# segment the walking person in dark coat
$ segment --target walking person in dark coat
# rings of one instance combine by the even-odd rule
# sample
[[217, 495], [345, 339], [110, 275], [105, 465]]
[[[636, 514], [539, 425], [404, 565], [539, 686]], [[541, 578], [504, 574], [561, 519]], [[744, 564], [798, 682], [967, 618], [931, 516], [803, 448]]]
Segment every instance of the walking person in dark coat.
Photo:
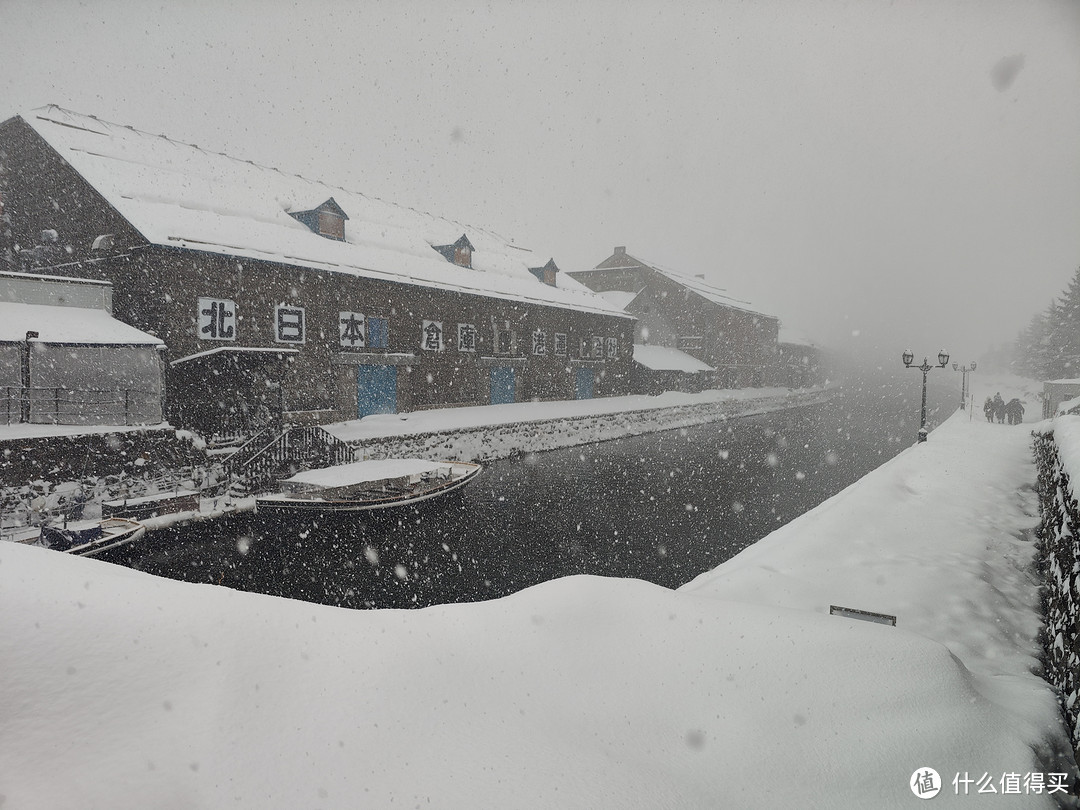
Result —
[[994, 416], [994, 409], [993, 400], [989, 395], [985, 400], [983, 408], [986, 421], [992, 423]]
[[993, 398], [994, 417], [998, 423], [1004, 423], [1005, 419], [1005, 403], [998, 391]]
[[1016, 425], [1021, 424], [1023, 420], [1024, 407], [1018, 398], [1013, 398], [1005, 406], [1009, 425]]

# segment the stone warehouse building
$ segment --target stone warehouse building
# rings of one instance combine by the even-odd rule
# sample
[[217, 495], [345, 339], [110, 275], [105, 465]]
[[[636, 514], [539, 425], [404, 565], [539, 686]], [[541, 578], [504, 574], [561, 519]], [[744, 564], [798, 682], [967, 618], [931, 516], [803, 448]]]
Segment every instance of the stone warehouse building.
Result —
[[[614, 247], [614, 253], [591, 270], [572, 272], [572, 276], [637, 320], [635, 343], [647, 346], [660, 346], [683, 353], [706, 367], [702, 369], [689, 362], [681, 365], [695, 377], [707, 377], [706, 387], [733, 388], [779, 385], [782, 378], [778, 345], [779, 319], [756, 310], [748, 303], [732, 298], [725, 291], [705, 282], [701, 276], [688, 276], [644, 262], [628, 254], [625, 247]], [[642, 367], [638, 372], [644, 379], [638, 383], [648, 389], [648, 380], [660, 373], [671, 374], [671, 369]], [[684, 380], [683, 386], [699, 390], [702, 384]]]
[[491, 232], [49, 105], [0, 123], [1, 270], [41, 272], [110, 281], [114, 287], [114, 315], [122, 321], [162, 339], [167, 347], [167, 406], [171, 421], [209, 433], [243, 432], [281, 415], [293, 422], [327, 423], [371, 414], [450, 406], [612, 395], [628, 392], [634, 330], [634, 318], [561, 272], [553, 260], [508, 243]]

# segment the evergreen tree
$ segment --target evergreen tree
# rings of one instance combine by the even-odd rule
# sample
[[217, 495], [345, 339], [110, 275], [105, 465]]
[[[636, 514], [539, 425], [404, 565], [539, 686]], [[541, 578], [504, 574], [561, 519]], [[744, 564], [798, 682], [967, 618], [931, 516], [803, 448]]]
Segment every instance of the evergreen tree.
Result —
[[1078, 269], [1064, 293], [1054, 307], [1054, 316], [1050, 331], [1051, 342], [1056, 350], [1056, 357], [1053, 366], [1055, 377], [1072, 378], [1080, 377], [1080, 269]]
[[1038, 379], [1080, 378], [1080, 269], [1078, 269], [1063, 294], [1049, 305], [1045, 311], [1034, 316], [1026, 329], [1022, 331], [1015, 341], [1016, 370], [1023, 375]]

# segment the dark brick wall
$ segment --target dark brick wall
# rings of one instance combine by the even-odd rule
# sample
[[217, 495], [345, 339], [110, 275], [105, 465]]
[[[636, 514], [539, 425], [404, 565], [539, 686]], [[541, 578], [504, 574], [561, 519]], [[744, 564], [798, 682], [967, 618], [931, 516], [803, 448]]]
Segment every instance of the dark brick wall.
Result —
[[[518, 398], [558, 399], [573, 395], [580, 340], [596, 336], [618, 339], [618, 358], [586, 361], [596, 367], [596, 396], [628, 393], [634, 326], [630, 319], [499, 299], [265, 261], [237, 259], [207, 251], [149, 245], [115, 210], [18, 117], [0, 125], [0, 182], [11, 227], [10, 241], [24, 245], [37, 243], [42, 228], [58, 230], [62, 264], [45, 272], [112, 281], [114, 288], [114, 315], [121, 320], [164, 339], [170, 361], [223, 346], [298, 349], [276, 376], [280, 376], [280, 395], [264, 386], [253, 394], [260, 400], [276, 399], [285, 410], [309, 412], [314, 422], [356, 417], [357, 364], [341, 363], [337, 314], [346, 310], [389, 319], [389, 347], [365, 352], [417, 355], [398, 365], [398, 411], [452, 405], [487, 404], [490, 366], [479, 359], [496, 355], [493, 324], [507, 325], [516, 335], [514, 357]], [[235, 300], [239, 315], [235, 342], [199, 340], [197, 333], [197, 300], [201, 297]], [[275, 342], [274, 319], [276, 304], [304, 307], [307, 324], [307, 341], [292, 346]], [[166, 381], [169, 399], [196, 398], [194, 404], [212, 412], [214, 374], [203, 374], [194, 390], [172, 373]], [[424, 320], [441, 321], [448, 335], [444, 352], [421, 350], [421, 328]], [[456, 324], [474, 323], [478, 340], [475, 354], [457, 351]], [[110, 256], [102, 257], [89, 252], [93, 239], [104, 232], [118, 235]], [[538, 329], [547, 333], [548, 355], [533, 356], [531, 334]], [[567, 333], [568, 356], [553, 356], [554, 333]], [[461, 270], [447, 262], [448, 281]], [[379, 364], [379, 358], [370, 356], [364, 362]]]
[[[52, 229], [59, 233], [55, 253], [48, 256], [52, 265], [91, 259], [91, 245], [96, 237], [103, 234], [115, 234], [114, 252], [120, 252], [146, 243], [142, 236], [18, 116], [0, 124], [0, 192], [3, 198], [6, 229], [0, 229], [0, 239], [7, 239], [8, 245], [0, 244], [0, 270], [19, 271], [31, 257], [16, 258], [14, 245], [29, 251], [39, 244], [41, 230]], [[88, 266], [80, 273], [85, 277], [97, 277]]]

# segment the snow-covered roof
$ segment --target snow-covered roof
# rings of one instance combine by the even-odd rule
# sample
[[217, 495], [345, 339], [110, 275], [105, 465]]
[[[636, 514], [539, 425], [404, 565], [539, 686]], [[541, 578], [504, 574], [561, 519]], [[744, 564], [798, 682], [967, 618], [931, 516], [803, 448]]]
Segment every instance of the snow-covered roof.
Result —
[[666, 346], [634, 344], [634, 350], [633, 357], [634, 361], [651, 370], [664, 370], [688, 372], [699, 372], [710, 371], [714, 369], [698, 359], [675, 348]]
[[204, 359], [213, 356], [223, 354], [280, 355], [298, 354], [299, 350], [291, 347], [252, 347], [233, 345], [224, 345], [182, 357], [171, 361], [170, 365], [174, 367], [191, 361]]
[[1057, 407], [1056, 415], [1070, 414], [1080, 411], [1080, 397], [1076, 397], [1074, 398], [1063, 402]]
[[164, 345], [160, 339], [114, 319], [104, 309], [37, 304], [28, 304], [0, 301], [0, 342], [23, 342], [28, 331], [38, 332], [37, 342], [55, 344], [101, 345]]
[[782, 324], [779, 330], [778, 343], [782, 343], [812, 347], [816, 347], [816, 344], [802, 334]]
[[[272, 261], [485, 296], [628, 317], [564, 273], [559, 275], [556, 287], [541, 283], [527, 269], [545, 265], [548, 259], [511, 244], [494, 233], [271, 168], [49, 105], [21, 117], [151, 243], [247, 258]], [[321, 237], [289, 214], [313, 210], [332, 197], [348, 216], [344, 242]], [[451, 264], [432, 246], [454, 244], [464, 233], [475, 247], [471, 269]]]
[[585, 271], [573, 271], [579, 273], [596, 271], [627, 270], [636, 270], [646, 267], [650, 268], [676, 283], [692, 291], [711, 302], [767, 318], [775, 318], [776, 316], [769, 315], [756, 308], [749, 302], [729, 296], [724, 289], [708, 283], [701, 277], [694, 275], [687, 275], [670, 269], [656, 263], [640, 259], [623, 252], [626, 263], [619, 266], [602, 264]]
[[449, 464], [414, 458], [367, 460], [326, 468], [303, 471], [285, 480], [291, 484], [307, 484], [325, 488], [351, 485], [407, 476], [415, 476], [435, 471], [441, 468], [447, 468]]
[[638, 296], [639, 292], [630, 292], [618, 290], [604, 291], [596, 294], [620, 310], [625, 310], [634, 299]]
[[727, 295], [723, 289], [707, 283], [702, 279], [695, 276], [689, 276], [655, 265], [650, 265], [655, 270], [669, 279], [692, 291], [711, 302], [768, 318], [776, 318], [757, 309], [750, 303]]

